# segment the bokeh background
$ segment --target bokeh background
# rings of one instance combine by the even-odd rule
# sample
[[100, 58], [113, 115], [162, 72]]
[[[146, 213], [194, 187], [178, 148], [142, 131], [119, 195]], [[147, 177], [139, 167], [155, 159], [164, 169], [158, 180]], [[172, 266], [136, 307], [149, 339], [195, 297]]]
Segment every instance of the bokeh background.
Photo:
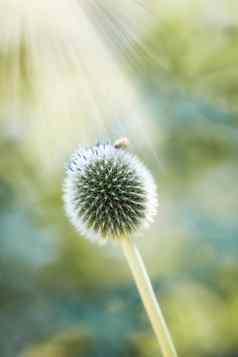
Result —
[[130, 150], [140, 155], [155, 176], [160, 196], [160, 211], [153, 225], [138, 242], [178, 350], [180, 357], [238, 357], [238, 191], [237, 187], [238, 177], [238, 5], [236, 0], [172, 0], [140, 1], [86, 0], [34, 1], [0, 0], [0, 330], [0, 357], [149, 357], [160, 356], [159, 349], [126, 264], [119, 247], [97, 247], [76, 234], [64, 215], [61, 190], [65, 163], [76, 144], [93, 144], [97, 141], [113, 140], [126, 135], [130, 141]]

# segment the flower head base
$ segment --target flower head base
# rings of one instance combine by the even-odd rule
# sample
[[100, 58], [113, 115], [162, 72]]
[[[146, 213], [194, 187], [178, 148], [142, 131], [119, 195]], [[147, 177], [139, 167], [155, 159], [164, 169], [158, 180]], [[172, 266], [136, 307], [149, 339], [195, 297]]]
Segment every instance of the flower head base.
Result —
[[118, 148], [110, 144], [99, 144], [95, 146], [87, 148], [80, 148], [74, 153], [68, 166], [64, 186], [64, 199], [66, 212], [74, 226], [84, 235], [90, 239], [96, 240], [119, 239], [124, 236], [130, 235], [142, 227], [147, 225], [153, 218], [156, 212], [157, 204], [157, 198], [155, 185], [151, 175], [141, 162], [132, 155], [121, 148]]

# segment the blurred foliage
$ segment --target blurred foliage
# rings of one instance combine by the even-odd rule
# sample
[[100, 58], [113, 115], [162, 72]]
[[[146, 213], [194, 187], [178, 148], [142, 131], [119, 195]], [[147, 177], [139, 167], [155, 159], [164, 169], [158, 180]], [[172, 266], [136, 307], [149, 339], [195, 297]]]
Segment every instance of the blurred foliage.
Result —
[[[140, 42], [131, 43], [121, 53], [121, 47], [117, 49], [124, 58], [129, 74], [139, 88], [142, 100], [153, 115], [153, 132], [145, 132], [143, 137], [138, 137], [143, 155], [156, 177], [161, 195], [160, 218], [147, 234], [141, 246], [162, 306], [180, 355], [198, 357], [234, 357], [238, 355], [237, 327], [238, 323], [238, 251], [237, 234], [238, 192], [237, 188], [238, 170], [237, 162], [238, 142], [237, 128], [238, 76], [236, 65], [238, 54], [238, 31], [234, 24], [207, 23], [204, 18], [199, 21], [190, 16], [169, 14], [155, 21], [153, 27]], [[37, 131], [38, 125], [29, 119], [34, 116], [34, 77], [31, 71], [31, 55], [24, 35], [19, 47], [7, 49], [0, 47], [0, 148], [1, 152], [0, 169], [0, 320], [2, 328], [0, 339], [0, 355], [4, 357], [70, 357], [79, 356], [148, 357], [159, 356], [158, 347], [144, 312], [137, 292], [118, 250], [112, 247], [99, 248], [90, 244], [76, 234], [64, 215], [61, 188], [64, 160], [62, 156], [61, 171], [51, 151], [44, 158], [55, 170], [55, 175], [49, 175], [43, 163], [35, 159], [33, 139], [31, 148], [26, 143], [25, 133]], [[56, 116], [54, 124], [46, 128], [56, 140], [60, 122]], [[16, 102], [23, 106], [31, 102], [32, 110], [28, 117], [25, 110], [16, 110]], [[125, 135], [135, 135], [135, 127], [125, 127]], [[59, 144], [67, 154], [69, 137]], [[111, 132], [117, 133], [117, 124], [111, 117]], [[46, 148], [52, 144], [41, 136], [41, 145]], [[73, 120], [66, 115], [66, 120], [73, 128]], [[86, 123], [82, 120], [82, 131], [87, 132]], [[90, 135], [85, 139], [92, 143]], [[148, 140], [151, 146], [144, 145]], [[36, 115], [36, 121], [42, 120]]]
[[168, 83], [174, 87], [181, 87], [200, 96], [206, 96], [211, 99], [215, 99], [235, 110], [237, 109], [237, 99], [238, 95], [237, 78], [238, 75], [236, 66], [238, 57], [238, 27], [234, 24], [221, 25], [206, 22], [204, 18], [203, 21], [196, 21], [193, 16], [190, 17], [178, 14], [160, 20], [143, 44], [134, 44], [133, 48], [136, 54], [133, 58], [132, 67], [135, 71], [135, 76], [141, 76], [146, 81], [156, 82], [160, 81], [161, 87], [168, 88]]
[[0, 45], [0, 99], [1, 108], [2, 110], [7, 104], [10, 108], [14, 102], [21, 106], [24, 105], [29, 104], [33, 98], [33, 87], [31, 61], [29, 48], [25, 39], [23, 35], [22, 38], [17, 46], [10, 46], [9, 48], [5, 48]]

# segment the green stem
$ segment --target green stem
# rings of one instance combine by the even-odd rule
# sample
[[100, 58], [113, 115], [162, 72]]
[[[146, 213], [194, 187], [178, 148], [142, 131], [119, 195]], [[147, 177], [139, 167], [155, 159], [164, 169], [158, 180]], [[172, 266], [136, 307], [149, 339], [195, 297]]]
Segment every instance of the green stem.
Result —
[[178, 357], [171, 337], [169, 331], [167, 327], [161, 310], [157, 300], [148, 275], [141, 256], [133, 241], [126, 237], [121, 240], [122, 247], [129, 266], [131, 270], [146, 311], [147, 313], [158, 341], [161, 348], [162, 353], [164, 357]]

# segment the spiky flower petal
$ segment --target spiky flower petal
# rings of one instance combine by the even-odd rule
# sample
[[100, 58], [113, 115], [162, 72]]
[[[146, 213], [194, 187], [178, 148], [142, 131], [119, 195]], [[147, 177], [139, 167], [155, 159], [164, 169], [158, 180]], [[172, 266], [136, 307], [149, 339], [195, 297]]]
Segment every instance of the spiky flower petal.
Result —
[[67, 169], [64, 185], [64, 199], [66, 212], [74, 226], [84, 235], [88, 238], [94, 240], [119, 239], [123, 236], [131, 234], [151, 222], [156, 212], [157, 204], [157, 199], [156, 190], [153, 178], [149, 172], [141, 162], [131, 154], [124, 150], [116, 147], [110, 144], [99, 144], [92, 147], [86, 148], [79, 148], [72, 156]]

